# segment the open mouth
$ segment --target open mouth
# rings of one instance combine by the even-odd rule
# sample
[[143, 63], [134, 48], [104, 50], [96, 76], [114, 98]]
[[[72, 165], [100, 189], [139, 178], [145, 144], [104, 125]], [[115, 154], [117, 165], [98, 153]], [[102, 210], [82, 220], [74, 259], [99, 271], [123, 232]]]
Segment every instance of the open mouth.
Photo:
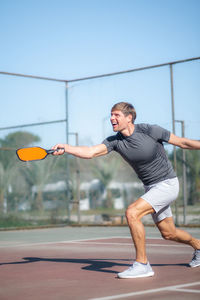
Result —
[[116, 123], [112, 123], [113, 128], [114, 128], [119, 124]]

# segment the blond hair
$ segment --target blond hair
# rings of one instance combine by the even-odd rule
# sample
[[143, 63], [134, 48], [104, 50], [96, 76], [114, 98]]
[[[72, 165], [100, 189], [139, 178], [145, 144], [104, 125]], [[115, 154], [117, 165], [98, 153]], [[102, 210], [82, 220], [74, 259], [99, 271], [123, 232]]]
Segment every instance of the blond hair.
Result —
[[130, 113], [132, 116], [132, 121], [133, 125], [136, 118], [136, 111], [133, 105], [127, 102], [118, 102], [120, 103], [116, 103], [112, 108], [111, 111], [119, 110], [120, 111], [126, 116], [128, 116]]

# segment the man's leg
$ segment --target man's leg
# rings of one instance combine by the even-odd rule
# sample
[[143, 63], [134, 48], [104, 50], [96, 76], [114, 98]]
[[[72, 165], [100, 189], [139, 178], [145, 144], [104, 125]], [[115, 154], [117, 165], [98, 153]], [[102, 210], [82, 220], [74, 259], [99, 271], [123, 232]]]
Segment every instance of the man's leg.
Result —
[[155, 212], [151, 205], [147, 202], [141, 198], [138, 198], [134, 203], [129, 206], [126, 212], [126, 216], [127, 220], [130, 230], [133, 241], [135, 246], [136, 252], [136, 261], [142, 263], [147, 263], [146, 249], [145, 236], [145, 230], [141, 220], [142, 217], [148, 214], [154, 213]]
[[146, 253], [145, 236], [145, 232], [144, 227], [141, 221], [140, 221], [143, 216], [147, 214], [154, 213], [154, 209], [146, 201], [140, 198], [129, 206], [126, 212], [127, 221], [129, 226], [133, 241], [135, 246], [136, 252], [136, 260], [130, 268], [118, 274], [118, 278], [131, 278], [146, 277], [153, 276], [154, 273], [147, 259]]
[[189, 245], [195, 249], [200, 249], [200, 240], [197, 239], [193, 237], [187, 232], [183, 230], [176, 228], [172, 217], [169, 217], [157, 223], [156, 224], [161, 234], [164, 239], [170, 240]]

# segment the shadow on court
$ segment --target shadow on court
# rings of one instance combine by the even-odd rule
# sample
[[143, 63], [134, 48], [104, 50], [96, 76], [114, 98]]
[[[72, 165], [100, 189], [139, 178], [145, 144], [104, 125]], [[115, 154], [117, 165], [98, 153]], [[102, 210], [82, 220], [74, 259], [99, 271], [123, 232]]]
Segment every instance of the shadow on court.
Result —
[[[83, 267], [80, 269], [99, 272], [112, 273], [117, 274], [118, 272], [119, 271], [109, 270], [104, 270], [108, 268], [119, 267], [128, 267], [131, 265], [131, 261], [128, 263], [118, 263], [120, 261], [124, 262], [128, 260], [124, 259], [116, 259], [117, 262], [113, 262], [113, 259], [75, 259], [69, 258], [71, 259], [63, 258], [51, 258], [31, 257], [25, 257], [24, 256], [23, 261], [17, 262], [0, 263], [0, 267], [2, 265], [16, 265], [25, 264], [41, 262], [50, 262], [59, 263], [80, 264], [80, 265], [84, 264], [87, 265]], [[168, 263], [164, 264], [151, 264], [153, 268], [154, 267], [162, 267], [173, 266], [186, 267], [190, 268], [188, 264], [180, 263]]]
[[[155, 290], [151, 295], [153, 299], [163, 299], [167, 300], [176, 299], [180, 296], [182, 300], [192, 299], [193, 300], [199, 299], [200, 291], [199, 273], [200, 269], [196, 268], [190, 268], [187, 263], [191, 255], [191, 248], [158, 239], [148, 239], [147, 244], [149, 260], [155, 273], [154, 277], [122, 280], [117, 278], [117, 273], [127, 269], [132, 263], [135, 255], [130, 238], [112, 237], [106, 238], [89, 239], [77, 242], [70, 242], [29, 244], [25, 244], [23, 239], [20, 246], [12, 241], [12, 246], [7, 241], [0, 249], [1, 258], [0, 263], [0, 299], [5, 300], [15, 299], [16, 300], [61, 300], [65, 299], [70, 300], [106, 299], [134, 299], [143, 300], [149, 299], [148, 291]], [[181, 284], [187, 286], [188, 282], [196, 287], [187, 289], [188, 293], [186, 295], [184, 290], [179, 289], [174, 290], [173, 287]], [[126, 297], [127, 292], [132, 296]]]

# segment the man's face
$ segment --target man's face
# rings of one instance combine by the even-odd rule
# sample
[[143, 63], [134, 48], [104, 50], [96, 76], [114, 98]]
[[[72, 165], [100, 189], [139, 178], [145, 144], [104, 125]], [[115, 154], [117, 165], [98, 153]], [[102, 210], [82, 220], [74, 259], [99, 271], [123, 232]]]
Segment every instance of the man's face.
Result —
[[113, 131], [116, 132], [120, 131], [120, 132], [126, 129], [131, 122], [132, 124], [132, 116], [130, 114], [127, 116], [125, 116], [122, 112], [118, 110], [113, 110], [115, 111], [111, 111], [111, 116], [110, 120], [113, 128]]

